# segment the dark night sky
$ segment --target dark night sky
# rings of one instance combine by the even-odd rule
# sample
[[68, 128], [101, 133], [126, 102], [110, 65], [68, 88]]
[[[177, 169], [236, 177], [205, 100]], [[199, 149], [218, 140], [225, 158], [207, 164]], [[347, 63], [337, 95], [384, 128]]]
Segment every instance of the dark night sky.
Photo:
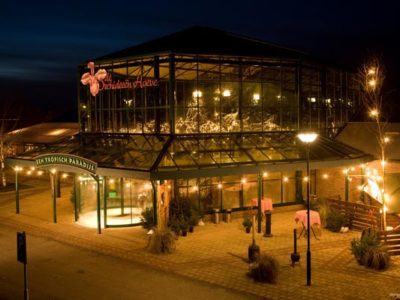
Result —
[[382, 57], [387, 69], [387, 91], [398, 90], [390, 95], [399, 95], [400, 81], [400, 24], [399, 17], [400, 5], [389, 1], [240, 1], [190, 1], [42, 1], [5, 1], [1, 4], [0, 15], [0, 102], [24, 103], [25, 114], [29, 119], [32, 115], [45, 117], [49, 120], [63, 112], [72, 111], [75, 116], [76, 99], [75, 94], [76, 66], [80, 63], [96, 57], [194, 25], [204, 25], [259, 38], [350, 64], [355, 67], [370, 55], [376, 54]]

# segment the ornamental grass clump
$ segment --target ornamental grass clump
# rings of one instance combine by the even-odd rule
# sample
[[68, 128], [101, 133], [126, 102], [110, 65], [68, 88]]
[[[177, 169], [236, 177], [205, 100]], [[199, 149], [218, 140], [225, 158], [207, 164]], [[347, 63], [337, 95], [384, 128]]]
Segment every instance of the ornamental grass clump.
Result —
[[149, 237], [149, 241], [147, 246], [147, 250], [152, 253], [159, 254], [167, 254], [172, 253], [175, 251], [176, 247], [176, 239], [174, 233], [168, 230], [163, 231], [155, 230], [155, 232]]
[[379, 240], [378, 235], [374, 230], [369, 229], [363, 233], [361, 239], [357, 240], [353, 239], [351, 243], [351, 251], [354, 256], [359, 264], [377, 270], [384, 270], [388, 268], [390, 264], [390, 257], [386, 250], [384, 246], [382, 246]]
[[251, 277], [256, 281], [259, 282], [271, 283], [275, 284], [277, 282], [279, 271], [279, 263], [274, 257], [264, 254], [262, 254], [257, 260], [250, 268], [250, 272], [247, 274]]

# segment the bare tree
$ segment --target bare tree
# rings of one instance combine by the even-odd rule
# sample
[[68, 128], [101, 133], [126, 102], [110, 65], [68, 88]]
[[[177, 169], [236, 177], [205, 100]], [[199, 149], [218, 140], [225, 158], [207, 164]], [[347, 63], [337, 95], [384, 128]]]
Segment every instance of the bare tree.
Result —
[[367, 109], [369, 116], [373, 121], [375, 123], [374, 134], [376, 138], [378, 147], [378, 152], [382, 175], [382, 180], [380, 186], [380, 192], [383, 209], [383, 229], [386, 229], [386, 206], [387, 194], [385, 191], [385, 167], [387, 163], [386, 147], [390, 139], [386, 134], [385, 129], [388, 120], [385, 117], [384, 99], [383, 98], [382, 89], [385, 78], [385, 71], [380, 59], [376, 57], [363, 65], [359, 72], [360, 83], [363, 90], [362, 101], [365, 108]]

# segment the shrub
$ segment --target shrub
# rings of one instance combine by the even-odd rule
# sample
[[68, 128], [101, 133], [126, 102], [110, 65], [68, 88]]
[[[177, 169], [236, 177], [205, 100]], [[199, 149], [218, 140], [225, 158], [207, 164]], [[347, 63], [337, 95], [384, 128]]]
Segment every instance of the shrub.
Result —
[[313, 197], [311, 200], [310, 205], [311, 210], [313, 210], [318, 211], [320, 215], [321, 221], [322, 226], [326, 227], [326, 220], [329, 214], [330, 210], [330, 208], [325, 198], [317, 198]]
[[371, 268], [378, 270], [383, 270], [388, 268], [390, 261], [390, 257], [387, 252], [385, 248], [381, 246], [376, 232], [372, 230], [367, 230], [369, 231], [364, 231], [362, 237], [358, 240], [354, 239], [351, 243], [351, 251], [354, 256], [359, 264]]
[[142, 227], [148, 230], [149, 230], [154, 227], [155, 224], [154, 219], [154, 211], [152, 207], [146, 207], [141, 213], [141, 222], [143, 223]]
[[176, 248], [175, 243], [175, 238], [174, 234], [170, 231], [169, 230], [165, 231], [160, 231], [156, 230], [149, 238], [149, 242], [147, 246], [147, 250], [152, 253], [161, 254], [166, 254], [174, 252]]
[[183, 231], [187, 231], [189, 226], [188, 223], [185, 219], [186, 218], [180, 218], [179, 221], [179, 225], [181, 230]]
[[169, 222], [169, 226], [170, 230], [174, 232], [177, 235], [179, 235], [181, 229], [180, 224], [180, 222], [178, 218], [174, 217], [172, 217]]
[[335, 210], [330, 210], [327, 215], [326, 220], [326, 228], [333, 232], [339, 232], [341, 228], [345, 223], [345, 216], [339, 212]]
[[192, 210], [191, 215], [188, 221], [190, 227], [191, 226], [196, 226], [198, 223], [200, 218], [197, 212]]
[[279, 264], [277, 260], [273, 257], [265, 254], [262, 254], [258, 259], [254, 265], [250, 268], [249, 276], [253, 278], [254, 280], [259, 282], [276, 283], [278, 278], [279, 270]]

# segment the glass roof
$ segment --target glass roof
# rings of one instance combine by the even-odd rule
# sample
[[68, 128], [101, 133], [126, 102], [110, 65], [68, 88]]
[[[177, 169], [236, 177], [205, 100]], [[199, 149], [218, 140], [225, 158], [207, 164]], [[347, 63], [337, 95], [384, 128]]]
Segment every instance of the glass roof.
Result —
[[[259, 166], [268, 166], [268, 164], [301, 162], [305, 160], [305, 148], [296, 137], [297, 132], [291, 131], [284, 132], [246, 133], [233, 133], [198, 135], [174, 135], [126, 134], [122, 135], [108, 134], [79, 134], [54, 144], [40, 145], [15, 157], [18, 158], [31, 160], [38, 155], [46, 153], [66, 153], [81, 156], [97, 162], [99, 167], [152, 172], [160, 174], [164, 171], [180, 172], [190, 170], [210, 170], [210, 176], [214, 176], [212, 171], [224, 167]], [[310, 161], [333, 161], [360, 158], [366, 158], [366, 154], [339, 142], [320, 136], [312, 145], [310, 151]]]

